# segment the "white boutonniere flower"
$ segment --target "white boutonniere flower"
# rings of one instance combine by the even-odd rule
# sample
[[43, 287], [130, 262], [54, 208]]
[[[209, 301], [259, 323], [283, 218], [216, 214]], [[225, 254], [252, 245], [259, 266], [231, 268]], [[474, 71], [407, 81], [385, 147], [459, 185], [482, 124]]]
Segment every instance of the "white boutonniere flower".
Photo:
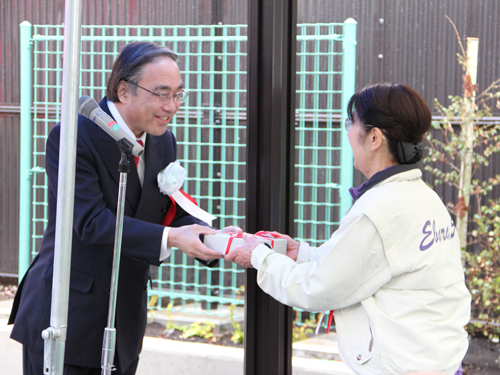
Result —
[[185, 179], [187, 175], [187, 171], [180, 165], [179, 160], [171, 163], [164, 169], [158, 173], [158, 184], [159, 188], [162, 193], [170, 196], [176, 191], [180, 189], [183, 184]]
[[194, 199], [180, 189], [187, 175], [187, 172], [180, 164], [178, 160], [169, 164], [165, 169], [158, 173], [157, 179], [160, 192], [169, 196], [174, 199], [176, 203], [184, 209], [189, 214], [211, 225], [212, 221], [216, 219], [216, 217], [198, 207]]

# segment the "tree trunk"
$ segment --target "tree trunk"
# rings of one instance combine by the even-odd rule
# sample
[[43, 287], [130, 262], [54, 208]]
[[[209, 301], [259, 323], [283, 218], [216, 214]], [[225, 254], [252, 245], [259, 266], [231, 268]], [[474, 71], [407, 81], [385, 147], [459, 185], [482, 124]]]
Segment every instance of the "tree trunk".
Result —
[[460, 240], [461, 249], [466, 250], [467, 242], [468, 217], [471, 189], [472, 165], [472, 159], [474, 143], [474, 128], [475, 98], [477, 74], [478, 44], [478, 38], [467, 38], [467, 51], [466, 72], [464, 76], [464, 107], [461, 132], [462, 142], [464, 149], [461, 160], [460, 173], [460, 186], [458, 194], [458, 202], [456, 207], [457, 217], [457, 228]]

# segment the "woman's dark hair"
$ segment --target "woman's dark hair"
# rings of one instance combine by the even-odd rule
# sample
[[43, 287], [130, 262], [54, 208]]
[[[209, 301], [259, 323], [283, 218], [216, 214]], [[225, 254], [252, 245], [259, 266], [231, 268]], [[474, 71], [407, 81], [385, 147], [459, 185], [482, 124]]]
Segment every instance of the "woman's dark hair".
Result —
[[398, 144], [416, 144], [422, 141], [423, 135], [428, 132], [431, 126], [431, 112], [427, 104], [416, 91], [407, 85], [403, 84], [379, 83], [362, 88], [351, 97], [347, 108], [348, 116], [352, 121], [354, 112], [361, 121], [367, 128], [376, 127], [380, 129], [388, 141], [389, 150], [392, 156], [401, 163], [398, 157]]
[[[107, 99], [113, 102], [119, 102], [117, 90], [120, 80], [137, 84], [141, 76], [143, 66], [154, 61], [159, 58], [169, 58], [177, 63], [178, 55], [172, 52], [169, 48], [148, 42], [132, 42], [124, 48], [114, 63], [111, 74], [108, 80], [106, 93]], [[137, 87], [133, 84], [131, 88], [133, 96], [136, 94]]]

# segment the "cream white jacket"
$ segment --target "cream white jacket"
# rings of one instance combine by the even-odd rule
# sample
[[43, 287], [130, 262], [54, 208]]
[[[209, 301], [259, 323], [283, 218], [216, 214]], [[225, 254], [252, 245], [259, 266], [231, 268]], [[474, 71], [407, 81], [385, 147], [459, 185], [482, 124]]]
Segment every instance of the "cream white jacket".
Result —
[[456, 372], [468, 348], [467, 334], [464, 329], [470, 318], [470, 295], [465, 285], [458, 236], [450, 215], [438, 196], [422, 182], [419, 168], [391, 176], [365, 192], [354, 204], [328, 242], [317, 248], [301, 243], [297, 262], [260, 244], [252, 253], [252, 264], [258, 271], [257, 281], [261, 288], [282, 303], [310, 311], [334, 310], [341, 358], [356, 374], [405, 374], [412, 371], [437, 371], [452, 375]]

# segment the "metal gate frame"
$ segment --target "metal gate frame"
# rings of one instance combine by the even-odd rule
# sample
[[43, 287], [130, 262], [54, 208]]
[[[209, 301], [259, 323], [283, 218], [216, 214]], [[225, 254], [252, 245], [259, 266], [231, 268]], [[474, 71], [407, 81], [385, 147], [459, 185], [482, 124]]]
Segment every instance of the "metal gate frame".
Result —
[[[136, 40], [150, 40], [169, 44], [180, 56], [185, 66], [181, 73], [191, 93], [189, 105], [177, 114], [171, 126], [178, 139], [179, 159], [188, 170], [187, 191], [197, 199], [202, 207], [221, 217], [217, 226], [244, 225], [245, 188], [246, 180], [244, 173], [246, 144], [246, 25], [208, 25], [204, 26], [83, 26], [82, 45], [86, 46], [88, 55], [82, 58], [82, 92], [95, 97], [104, 94], [107, 63], [116, 57], [120, 43]], [[317, 242], [327, 239], [351, 204], [348, 188], [352, 186], [352, 156], [343, 125], [346, 114], [345, 107], [354, 90], [356, 30], [356, 22], [350, 19], [342, 24], [302, 24], [297, 27], [297, 77], [296, 138], [295, 227], [296, 239]], [[36, 252], [46, 223], [46, 179], [43, 166], [46, 136], [51, 125], [57, 123], [60, 110], [60, 81], [63, 32], [62, 25], [33, 25], [23, 21], [21, 28], [21, 114], [19, 280], [23, 276]], [[172, 298], [180, 302], [178, 309], [227, 316], [227, 304], [241, 305], [245, 302], [240, 296], [243, 270], [232, 264], [223, 264], [212, 270], [197, 266], [180, 251], [174, 251], [166, 265], [159, 268], [154, 277], [155, 289], [149, 291], [150, 296], [156, 295], [160, 298], [154, 308], [164, 308]], [[113, 47], [112, 52], [100, 53], [93, 46], [97, 42]], [[209, 69], [204, 71], [202, 58], [208, 61]], [[44, 77], [45, 85], [40, 83], [39, 77]], [[174, 272], [181, 269], [179, 278]]]

